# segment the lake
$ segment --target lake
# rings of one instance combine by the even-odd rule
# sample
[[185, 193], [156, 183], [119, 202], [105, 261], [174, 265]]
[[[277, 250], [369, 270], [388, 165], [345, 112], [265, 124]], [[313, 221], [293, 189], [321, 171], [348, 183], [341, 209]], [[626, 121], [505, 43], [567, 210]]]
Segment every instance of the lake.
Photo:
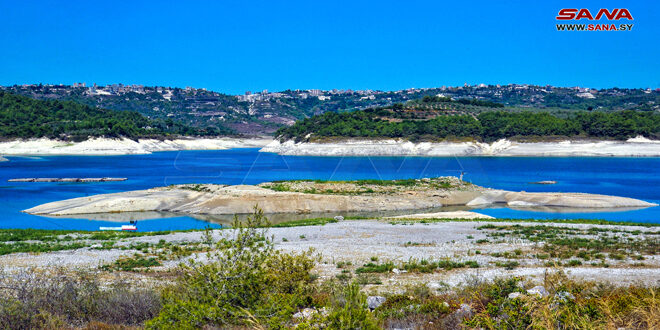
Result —
[[[481, 186], [518, 191], [582, 192], [624, 196], [660, 203], [660, 158], [522, 157], [327, 157], [285, 156], [269, 153], [261, 153], [256, 149], [232, 149], [215, 151], [190, 151], [160, 152], [147, 155], [93, 156], [6, 157], [11, 161], [0, 163], [0, 228], [23, 228], [97, 230], [99, 226], [117, 226], [117, 221], [42, 217], [25, 214], [20, 211], [43, 203], [77, 197], [185, 183], [252, 184], [276, 180], [299, 179], [345, 180], [356, 179], [392, 179], [457, 176], [463, 171], [465, 180]], [[572, 219], [578, 218], [660, 223], [660, 206], [638, 210], [558, 213], [554, 210], [516, 210], [509, 208], [496, 207], [475, 210], [481, 213], [501, 218]], [[197, 229], [229, 220], [221, 217], [217, 219], [200, 219], [174, 214], [149, 214], [153, 219], [140, 221], [140, 231], [187, 229]], [[22, 177], [127, 177], [128, 181], [92, 183], [8, 183], [8, 179]], [[544, 180], [558, 181], [553, 185], [540, 185], [530, 183]]]

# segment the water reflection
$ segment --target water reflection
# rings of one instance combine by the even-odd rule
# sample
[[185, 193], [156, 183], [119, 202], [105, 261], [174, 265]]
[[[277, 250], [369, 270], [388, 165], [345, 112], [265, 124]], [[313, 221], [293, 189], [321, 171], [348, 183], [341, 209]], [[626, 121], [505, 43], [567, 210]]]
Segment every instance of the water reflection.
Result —
[[[83, 214], [60, 216], [46, 216], [49, 218], [55, 218], [78, 219], [98, 221], [125, 222], [140, 220], [149, 220], [182, 217], [182, 216], [204, 221], [215, 224], [228, 225], [232, 223], [235, 215], [240, 220], [244, 220], [251, 214], [240, 214], [234, 215], [230, 214], [222, 215], [196, 214], [187, 214], [168, 212], [161, 212], [149, 211], [147, 212], [96, 213], [92, 214]], [[300, 214], [290, 213], [275, 213], [265, 214], [271, 223], [275, 224], [289, 221], [298, 220], [338, 216], [349, 217], [374, 218], [403, 215], [415, 213], [427, 213], [444, 212], [464, 210], [469, 210], [472, 208], [461, 206], [446, 207], [430, 208], [418, 210], [408, 210], [365, 212], [317, 212]]]
[[[496, 204], [488, 207], [476, 208], [461, 206], [455, 206], [410, 210], [363, 212], [320, 212], [299, 214], [291, 213], [277, 213], [265, 214], [272, 224], [276, 224], [296, 220], [319, 218], [325, 218], [337, 216], [364, 218], [376, 218], [411, 214], [459, 211], [466, 211], [495, 210], [499, 209], [506, 210], [552, 213], [562, 214], [575, 213], [585, 213], [622, 212], [642, 209], [644, 208], [579, 208], [544, 206], [520, 207], [512, 207], [501, 204]], [[147, 211], [141, 212], [101, 213], [60, 216], [46, 216], [50, 218], [59, 218], [126, 223], [130, 221], [164, 219], [186, 217], [224, 226], [230, 225], [233, 221], [235, 216], [240, 220], [244, 220], [251, 214], [240, 214], [234, 215], [230, 214], [217, 215], [203, 214], [189, 214], [166, 212]]]

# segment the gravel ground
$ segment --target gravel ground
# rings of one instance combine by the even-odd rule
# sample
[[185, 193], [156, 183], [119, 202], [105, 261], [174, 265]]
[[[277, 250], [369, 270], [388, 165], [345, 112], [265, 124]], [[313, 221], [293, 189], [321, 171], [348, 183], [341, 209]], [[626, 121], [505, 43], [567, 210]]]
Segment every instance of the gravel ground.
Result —
[[[289, 252], [301, 252], [312, 248], [322, 257], [316, 271], [325, 279], [342, 272], [335, 264], [340, 261], [351, 262], [354, 269], [370, 261], [372, 257], [377, 257], [379, 262], [392, 261], [398, 263], [416, 259], [434, 260], [448, 258], [454, 261], [474, 260], [481, 264], [479, 268], [464, 268], [427, 274], [389, 273], [380, 275], [384, 286], [388, 286], [419, 282], [432, 286], [455, 285], [474, 278], [485, 279], [508, 275], [523, 276], [541, 279], [549, 268], [543, 266], [544, 260], [539, 260], [528, 255], [539, 245], [517, 238], [508, 238], [499, 243], [475, 244], [476, 240], [487, 238], [486, 232], [475, 228], [490, 222], [443, 222], [424, 224], [393, 225], [383, 221], [361, 220], [357, 221], [346, 221], [318, 226], [279, 228], [269, 229], [278, 249]], [[95, 269], [122, 256], [129, 256], [136, 252], [132, 250], [97, 250], [83, 247], [83, 249], [36, 254], [18, 253], [0, 257], [0, 266], [6, 271], [46, 267], [65, 267], [75, 269]], [[654, 255], [645, 257], [643, 266], [630, 266], [635, 262], [630, 259], [620, 261], [606, 260], [612, 266], [608, 268], [592, 266], [564, 267], [565, 271], [571, 276], [588, 280], [610, 282], [621, 285], [640, 283], [648, 285], [660, 285], [660, 257]], [[126, 245], [138, 242], [157, 243], [161, 240], [172, 242], [201, 241], [202, 232], [186, 232], [166, 235], [128, 238], [116, 245]], [[491, 257], [488, 253], [512, 251], [519, 248], [524, 253], [517, 260], [521, 266], [510, 271], [494, 265], [494, 261], [506, 261], [506, 259]], [[640, 231], [639, 239], [644, 239], [649, 231], [656, 232], [656, 228], [625, 226], [604, 226], [581, 224], [559, 224], [547, 223], [543, 225], [582, 228], [599, 227], [603, 228]], [[166, 270], [179, 264], [180, 260], [165, 262], [159, 270]], [[213, 233], [216, 238], [231, 233], [231, 230], [218, 230]], [[504, 225], [508, 223], [492, 223], [496, 225]], [[198, 255], [198, 259], [204, 259], [204, 255]], [[481, 254], [475, 254], [475, 250], [480, 250]]]

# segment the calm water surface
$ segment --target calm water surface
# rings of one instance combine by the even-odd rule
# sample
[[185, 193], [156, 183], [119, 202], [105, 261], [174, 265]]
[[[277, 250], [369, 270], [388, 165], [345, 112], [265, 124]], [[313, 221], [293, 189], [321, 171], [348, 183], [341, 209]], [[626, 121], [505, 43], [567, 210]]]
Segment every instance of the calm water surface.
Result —
[[[478, 185], [509, 190], [575, 192], [599, 193], [637, 198], [656, 203], [660, 203], [660, 158], [492, 157], [324, 157], [284, 156], [268, 153], [259, 153], [257, 149], [232, 149], [217, 151], [193, 151], [161, 152], [148, 155], [94, 156], [7, 157], [11, 161], [0, 163], [0, 228], [31, 228], [96, 230], [100, 226], [116, 226], [118, 222], [109, 221], [102, 216], [96, 216], [97, 220], [41, 217], [25, 214], [20, 211], [47, 202], [77, 197], [185, 183], [253, 184], [267, 181], [293, 179], [322, 179], [326, 180], [419, 178], [452, 175], [457, 176], [461, 171], [465, 172], [464, 179]], [[533, 218], [538, 219], [581, 218], [660, 223], [660, 206], [638, 210], [588, 213], [558, 213], [554, 210], [515, 210], [508, 208], [490, 208], [476, 210], [481, 213], [503, 218]], [[211, 223], [223, 222], [227, 219], [198, 219], [170, 214], [132, 214], [125, 217], [155, 218], [140, 221], [140, 231], [203, 228]], [[99, 183], [8, 183], [7, 179], [20, 177], [127, 177], [128, 181]], [[556, 185], [538, 185], [529, 183], [543, 180], [556, 180]]]

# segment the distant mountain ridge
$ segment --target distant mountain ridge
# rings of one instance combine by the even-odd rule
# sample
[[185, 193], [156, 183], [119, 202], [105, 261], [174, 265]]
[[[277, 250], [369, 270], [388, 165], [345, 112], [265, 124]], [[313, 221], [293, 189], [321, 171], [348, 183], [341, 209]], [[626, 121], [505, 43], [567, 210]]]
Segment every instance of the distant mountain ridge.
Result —
[[533, 110], [545, 110], [551, 112], [581, 110], [628, 110], [651, 111], [660, 109], [660, 91], [648, 89], [625, 89], [619, 88], [599, 89], [526, 85], [483, 85], [430, 88], [415, 88], [397, 91], [353, 90], [289, 90], [278, 92], [265, 91], [240, 95], [230, 95], [198, 88], [172, 88], [168, 87], [116, 84], [104, 86], [77, 84], [71, 85], [19, 85], [0, 87], [7, 91], [37, 99], [69, 100], [98, 108], [135, 111], [151, 119], [172, 119], [193, 127], [213, 126], [224, 132], [231, 130], [238, 133], [253, 135], [271, 134], [281, 127], [291, 125], [298, 120], [329, 112], [347, 112], [391, 105], [430, 96], [448, 97], [456, 100], [470, 99], [500, 103], [508, 110], [522, 108]]

